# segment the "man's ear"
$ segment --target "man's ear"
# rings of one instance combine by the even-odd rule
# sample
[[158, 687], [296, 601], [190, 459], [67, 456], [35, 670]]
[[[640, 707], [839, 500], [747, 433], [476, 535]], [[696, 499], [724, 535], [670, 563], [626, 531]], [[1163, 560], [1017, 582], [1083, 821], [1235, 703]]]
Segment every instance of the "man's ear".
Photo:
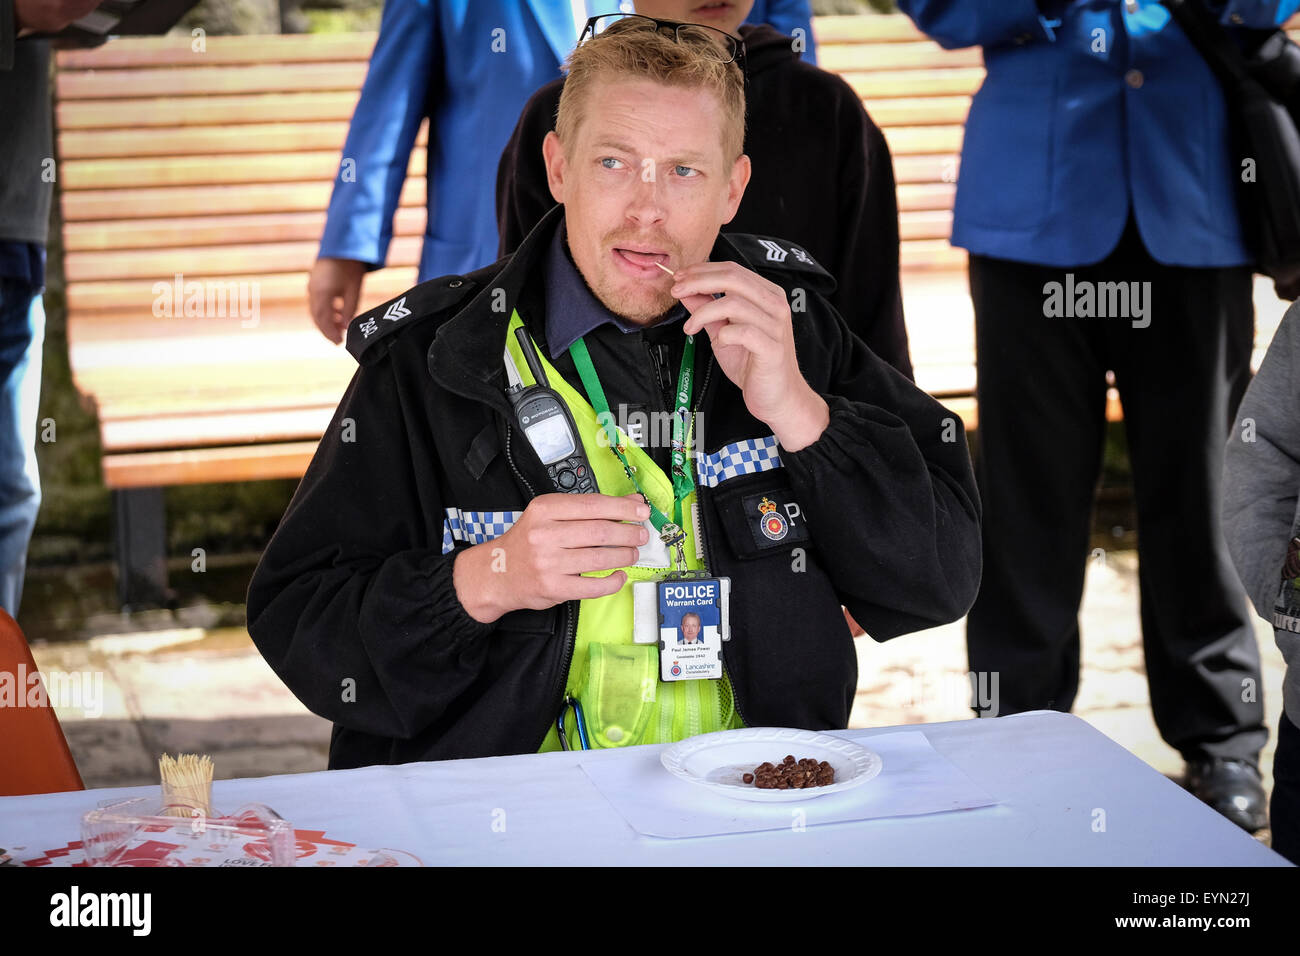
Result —
[[547, 171], [548, 185], [553, 198], [558, 203], [563, 204], [565, 200], [564, 195], [564, 177], [566, 170], [566, 160], [563, 147], [556, 132], [552, 131], [546, 135], [543, 144], [543, 156]]
[[733, 164], [728, 183], [728, 193], [726, 203], [726, 214], [722, 224], [730, 223], [737, 212], [745, 190], [750, 179], [752, 170], [750, 158], [742, 153]]

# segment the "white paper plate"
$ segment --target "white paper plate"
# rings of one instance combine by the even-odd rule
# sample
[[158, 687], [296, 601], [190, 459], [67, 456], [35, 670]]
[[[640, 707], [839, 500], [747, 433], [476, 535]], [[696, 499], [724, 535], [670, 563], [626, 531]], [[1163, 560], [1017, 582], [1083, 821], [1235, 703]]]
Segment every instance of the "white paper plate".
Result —
[[[747, 728], [700, 735], [672, 744], [661, 753], [661, 761], [666, 769], [676, 777], [731, 798], [761, 802], [786, 802], [812, 799], [860, 786], [879, 774], [884, 764], [878, 754], [854, 742], [812, 731], [778, 728]], [[760, 789], [741, 780], [743, 775], [765, 761], [779, 763], [788, 754], [798, 759], [810, 758], [828, 762], [834, 769], [836, 782], [829, 786], [801, 789]]]

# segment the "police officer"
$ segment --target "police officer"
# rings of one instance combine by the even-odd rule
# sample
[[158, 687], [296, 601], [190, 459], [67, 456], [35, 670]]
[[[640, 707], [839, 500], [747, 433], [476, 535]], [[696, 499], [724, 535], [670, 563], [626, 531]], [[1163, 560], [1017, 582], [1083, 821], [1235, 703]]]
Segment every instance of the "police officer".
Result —
[[[558, 203], [511, 257], [475, 273], [430, 280], [353, 321], [348, 346], [361, 365], [250, 584], [249, 632], [272, 667], [310, 708], [334, 721], [330, 767], [669, 741], [713, 729], [759, 724], [824, 729], [846, 726], [856, 687], [856, 656], [841, 604], [878, 640], [952, 620], [972, 603], [979, 579], [978, 503], [959, 421], [863, 345], [822, 297], [832, 281], [803, 249], [778, 239], [718, 235], [738, 205], [750, 174], [743, 143], [743, 84], [727, 39], [630, 20], [581, 45], [572, 57], [557, 129], [545, 142], [548, 177]], [[631, 407], [671, 421], [666, 443], [652, 430], [640, 448], [622, 426]], [[669, 637], [644, 641], [633, 593], [649, 593]], [[678, 650], [671, 635], [686, 612], [700, 614], [703, 647]], [[552, 396], [534, 406], [519, 395]]]

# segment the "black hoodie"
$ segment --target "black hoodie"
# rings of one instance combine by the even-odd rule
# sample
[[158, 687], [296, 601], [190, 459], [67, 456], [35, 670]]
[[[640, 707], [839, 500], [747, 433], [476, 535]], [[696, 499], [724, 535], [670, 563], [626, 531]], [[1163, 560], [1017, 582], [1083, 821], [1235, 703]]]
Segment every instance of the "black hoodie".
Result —
[[[798, 59], [790, 38], [764, 25], [742, 27], [748, 75], [745, 151], [752, 161], [752, 177], [736, 216], [722, 231], [779, 237], [798, 244], [834, 276], [839, 287], [827, 297], [852, 330], [878, 355], [903, 373], [913, 378], [899, 286], [899, 227], [892, 160], [884, 136], [862, 107], [859, 97], [842, 78]], [[498, 166], [497, 207], [501, 255], [512, 253], [555, 202], [548, 189], [541, 143], [553, 126], [564, 81], [562, 77], [541, 88], [526, 105]]]

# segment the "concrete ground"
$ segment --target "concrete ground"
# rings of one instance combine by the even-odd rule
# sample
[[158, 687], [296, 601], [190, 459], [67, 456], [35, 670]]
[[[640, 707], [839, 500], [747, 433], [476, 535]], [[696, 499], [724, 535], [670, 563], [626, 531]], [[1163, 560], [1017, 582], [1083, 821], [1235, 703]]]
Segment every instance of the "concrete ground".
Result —
[[[269, 669], [243, 630], [194, 628], [101, 636], [78, 642], [33, 645], [33, 655], [46, 680], [87, 788], [149, 784], [158, 780], [157, 759], [161, 753], [196, 752], [212, 755], [218, 779], [321, 770], [326, 766], [330, 723], [308, 712]], [[1113, 551], [1094, 558], [1090, 565], [1082, 614], [1083, 675], [1075, 712], [1160, 772], [1178, 780], [1183, 770], [1180, 755], [1161, 740], [1151, 716], [1141, 649], [1135, 552]], [[860, 677], [851, 726], [892, 726], [971, 718], [963, 622], [877, 644], [865, 638], [858, 641]], [[1261, 766], [1270, 792], [1273, 746], [1281, 700], [1283, 662], [1268, 625], [1255, 621], [1263, 669], [1263, 699], [1271, 735]]]

